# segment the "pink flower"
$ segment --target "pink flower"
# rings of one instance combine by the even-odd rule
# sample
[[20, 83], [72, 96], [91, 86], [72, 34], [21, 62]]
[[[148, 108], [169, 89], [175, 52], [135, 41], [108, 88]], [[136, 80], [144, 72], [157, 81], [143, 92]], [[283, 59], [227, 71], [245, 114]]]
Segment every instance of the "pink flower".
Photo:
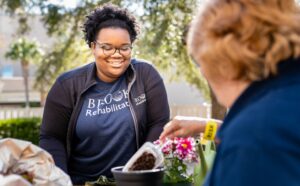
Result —
[[160, 146], [161, 145], [161, 141], [159, 140], [157, 140], [152, 143], [155, 145]]
[[163, 142], [158, 140], [153, 143], [158, 146], [161, 150], [165, 158], [166, 157], [170, 157], [168, 158], [176, 157], [180, 160], [187, 162], [197, 162], [198, 158], [198, 157], [196, 153], [195, 143], [195, 139], [191, 137], [187, 137], [189, 138], [174, 138], [173, 140], [169, 139], [167, 139]]
[[162, 150], [163, 154], [166, 155], [171, 155], [172, 154], [173, 146], [172, 142], [170, 141], [168, 141], [163, 145]]
[[166, 170], [168, 173], [166, 174], [167, 180], [182, 180], [183, 176], [184, 178], [185, 176], [186, 180], [192, 179], [191, 177], [193, 173], [194, 167], [198, 162], [198, 158], [196, 150], [196, 143], [194, 138], [191, 137], [187, 138], [181, 138], [167, 139], [164, 141], [160, 141], [158, 140], [153, 143], [161, 150], [165, 159], [165, 165]]
[[178, 138], [177, 140], [176, 149], [174, 153], [179, 159], [184, 160], [188, 160], [192, 158], [194, 149], [193, 146], [194, 146], [193, 142], [194, 142], [193, 138]]

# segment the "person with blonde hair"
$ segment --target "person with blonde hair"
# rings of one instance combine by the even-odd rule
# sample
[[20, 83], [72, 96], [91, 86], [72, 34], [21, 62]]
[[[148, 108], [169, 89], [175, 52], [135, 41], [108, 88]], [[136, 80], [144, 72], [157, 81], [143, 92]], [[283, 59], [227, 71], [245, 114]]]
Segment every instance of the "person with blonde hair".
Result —
[[[188, 39], [189, 51], [192, 57], [199, 65], [202, 72], [215, 94], [220, 104], [230, 108], [228, 113], [218, 131], [217, 138], [220, 143], [217, 149], [217, 153], [213, 167], [204, 185], [219, 186], [288, 185], [300, 185], [300, 114], [299, 110], [300, 102], [300, 15], [299, 8], [294, 0], [210, 0], [203, 9], [196, 17], [191, 27]], [[165, 128], [162, 136], [172, 135], [171, 124]], [[181, 130], [188, 130], [193, 124], [181, 124]]]

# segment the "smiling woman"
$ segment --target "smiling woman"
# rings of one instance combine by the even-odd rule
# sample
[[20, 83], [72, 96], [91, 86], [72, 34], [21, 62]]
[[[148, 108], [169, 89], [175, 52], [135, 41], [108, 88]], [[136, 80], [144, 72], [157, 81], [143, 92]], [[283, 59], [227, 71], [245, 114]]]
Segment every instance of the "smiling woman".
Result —
[[112, 177], [110, 170], [114, 167], [124, 165], [143, 143], [156, 140], [169, 119], [169, 106], [163, 80], [153, 66], [145, 62], [131, 58], [132, 46], [137, 36], [139, 29], [134, 17], [127, 10], [111, 5], [106, 5], [96, 9], [87, 16], [83, 28], [86, 42], [91, 49], [95, 62], [63, 74], [58, 78], [48, 94], [40, 134], [40, 146], [47, 150], [53, 157], [57, 165], [70, 175], [73, 184], [81, 185], [88, 181], [94, 181], [101, 175]]
[[91, 44], [92, 49], [96, 60], [97, 72], [98, 77], [105, 82], [112, 82], [119, 78], [121, 74], [123, 74], [128, 67], [130, 63], [131, 47], [131, 43], [129, 34], [127, 30], [119, 28], [103, 28], [99, 33], [96, 41]]

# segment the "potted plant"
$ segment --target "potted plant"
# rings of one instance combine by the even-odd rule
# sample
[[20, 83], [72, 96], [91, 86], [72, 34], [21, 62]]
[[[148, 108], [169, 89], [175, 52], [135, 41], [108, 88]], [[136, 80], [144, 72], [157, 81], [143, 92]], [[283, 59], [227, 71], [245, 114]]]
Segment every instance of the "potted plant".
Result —
[[168, 139], [164, 141], [155, 141], [154, 144], [162, 151], [164, 158], [164, 175], [163, 182], [164, 186], [193, 186], [191, 185], [199, 186], [203, 184], [206, 175], [212, 166], [216, 151], [216, 149], [214, 141], [210, 139], [197, 139], [190, 137], [186, 138], [180, 138]]
[[164, 141], [155, 141], [154, 144], [158, 146], [158, 148], [162, 151], [164, 158], [164, 170], [165, 168], [163, 182], [165, 186], [188, 186], [193, 184], [193, 176], [195, 167], [199, 163], [199, 159], [197, 150], [196, 145], [196, 140], [191, 137], [186, 138], [181, 138], [167, 139]]

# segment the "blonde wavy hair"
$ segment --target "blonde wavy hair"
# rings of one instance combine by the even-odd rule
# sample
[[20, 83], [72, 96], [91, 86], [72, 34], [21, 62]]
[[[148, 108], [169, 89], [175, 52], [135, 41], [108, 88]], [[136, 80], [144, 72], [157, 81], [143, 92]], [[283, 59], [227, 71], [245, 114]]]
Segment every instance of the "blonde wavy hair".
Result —
[[213, 75], [217, 74], [232, 79], [250, 81], [261, 80], [277, 73], [277, 64], [283, 60], [290, 58], [295, 58], [300, 56], [300, 19], [299, 8], [294, 0], [208, 0], [209, 2], [203, 10], [196, 17], [191, 27], [188, 38], [188, 47], [189, 51], [194, 58], [203, 62], [208, 68], [208, 74]]

